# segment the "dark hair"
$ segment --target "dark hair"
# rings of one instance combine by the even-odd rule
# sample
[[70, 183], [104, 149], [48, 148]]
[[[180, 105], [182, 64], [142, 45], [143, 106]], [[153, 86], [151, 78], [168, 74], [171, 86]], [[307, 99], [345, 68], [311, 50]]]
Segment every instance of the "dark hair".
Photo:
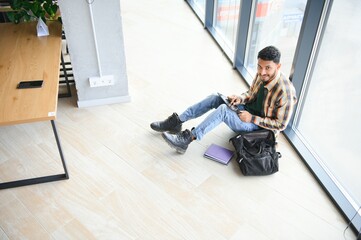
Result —
[[281, 63], [280, 62], [281, 54], [279, 50], [275, 47], [273, 46], [269, 46], [264, 48], [260, 51], [259, 50], [258, 57], [256, 58], [261, 59], [267, 61], [272, 61], [277, 64]]

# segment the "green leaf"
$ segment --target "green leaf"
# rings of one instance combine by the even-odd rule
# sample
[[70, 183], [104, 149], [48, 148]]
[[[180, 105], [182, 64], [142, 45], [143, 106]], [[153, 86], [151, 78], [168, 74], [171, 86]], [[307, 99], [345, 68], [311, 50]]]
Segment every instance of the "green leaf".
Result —
[[23, 17], [25, 22], [29, 22], [31, 20], [31, 16], [27, 14], [28, 15], [26, 15]]
[[34, 4], [32, 6], [32, 10], [34, 13], [38, 13], [41, 7], [39, 2], [34, 2]]
[[51, 15], [51, 10], [50, 3], [49, 5], [46, 1], [43, 5], [44, 10], [50, 15]]
[[27, 10], [31, 10], [32, 4], [32, 3], [25, 1], [24, 3], [23, 1], [22, 8]]
[[57, 12], [59, 7], [57, 6], [59, 5], [52, 5], [51, 8], [52, 11], [54, 16], [55, 16]]
[[21, 13], [17, 13], [16, 12], [14, 21], [17, 25], [19, 23], [22, 18], [23, 17]]
[[6, 14], [8, 18], [10, 21], [15, 23], [15, 13], [13, 12], [7, 12]]
[[14, 1], [10, 1], [10, 5], [12, 9], [17, 10], [21, 8], [22, 6], [22, 0], [12, 0]]
[[30, 21], [34, 18], [42, 18], [45, 22], [45, 16], [51, 18], [49, 19], [56, 20], [56, 14], [58, 10], [57, 0], [11, 0], [9, 1], [11, 8], [16, 11], [6, 13], [10, 21], [17, 23], [21, 21]]

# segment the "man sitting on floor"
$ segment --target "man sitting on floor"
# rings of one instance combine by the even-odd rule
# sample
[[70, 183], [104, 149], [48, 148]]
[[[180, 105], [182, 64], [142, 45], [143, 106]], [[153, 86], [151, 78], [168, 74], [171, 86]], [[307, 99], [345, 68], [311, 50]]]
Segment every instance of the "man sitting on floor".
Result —
[[[294, 106], [297, 101], [295, 90], [291, 81], [281, 73], [280, 68], [281, 66], [280, 61], [281, 53], [275, 46], [269, 46], [258, 52], [258, 61], [257, 74], [249, 90], [239, 96], [233, 95], [228, 97], [230, 103], [238, 108], [239, 111], [234, 111], [226, 105], [220, 96], [216, 94], [211, 95], [187, 109], [181, 114], [174, 113], [165, 120], [151, 123], [151, 128], [156, 131], [161, 132], [164, 139], [169, 145], [180, 153], [184, 153], [187, 149], [189, 144], [194, 140], [201, 140], [204, 135], [223, 122], [231, 129], [235, 132], [252, 131], [262, 128], [273, 130], [276, 134], [286, 128], [292, 114]], [[200, 116], [212, 109], [216, 109], [205, 118], [205, 120], [191, 130], [186, 129], [182, 132], [182, 123]]]

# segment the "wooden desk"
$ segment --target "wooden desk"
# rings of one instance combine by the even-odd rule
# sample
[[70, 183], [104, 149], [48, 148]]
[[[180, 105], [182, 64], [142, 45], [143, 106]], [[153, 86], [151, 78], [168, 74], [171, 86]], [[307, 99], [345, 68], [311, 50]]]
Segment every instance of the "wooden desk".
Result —
[[[49, 31], [50, 35], [45, 37], [37, 37], [36, 32], [36, 22], [18, 24], [8, 23], [4, 23], [0, 24], [0, 126], [49, 120], [51, 121], [52, 126], [65, 173], [63, 174], [3, 183], [0, 184], [0, 189], [21, 186], [38, 183], [60, 180], [69, 179], [54, 120], [56, 116], [58, 93], [61, 46], [61, 25], [57, 22], [53, 22], [49, 24]], [[17, 86], [20, 81], [29, 81], [32, 80], [44, 80], [42, 88], [28, 89], [17, 89]]]

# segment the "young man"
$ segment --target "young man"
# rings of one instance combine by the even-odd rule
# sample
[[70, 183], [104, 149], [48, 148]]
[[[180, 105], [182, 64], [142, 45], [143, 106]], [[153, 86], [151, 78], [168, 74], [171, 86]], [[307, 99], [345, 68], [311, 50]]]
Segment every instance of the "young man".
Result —
[[[235, 111], [228, 107], [219, 95], [211, 95], [200, 102], [188, 108], [181, 114], [174, 113], [165, 120], [151, 123], [151, 128], [156, 131], [161, 132], [164, 139], [171, 147], [176, 149], [180, 153], [184, 153], [191, 142], [196, 139], [201, 140], [204, 135], [223, 122], [231, 129], [235, 132], [248, 131], [253, 131], [262, 128], [273, 130], [276, 134], [286, 128], [292, 114], [294, 106], [297, 100], [295, 90], [290, 80], [281, 73], [280, 68], [281, 67], [280, 60], [281, 54], [279, 50], [273, 46], [269, 46], [258, 52], [258, 63], [257, 74], [249, 90], [239, 96], [233, 95], [228, 97], [229, 102], [233, 105], [237, 107], [240, 111]], [[217, 109], [209, 114], [204, 121], [190, 131], [186, 130], [182, 131], [182, 123], [200, 116], [212, 109]]]

